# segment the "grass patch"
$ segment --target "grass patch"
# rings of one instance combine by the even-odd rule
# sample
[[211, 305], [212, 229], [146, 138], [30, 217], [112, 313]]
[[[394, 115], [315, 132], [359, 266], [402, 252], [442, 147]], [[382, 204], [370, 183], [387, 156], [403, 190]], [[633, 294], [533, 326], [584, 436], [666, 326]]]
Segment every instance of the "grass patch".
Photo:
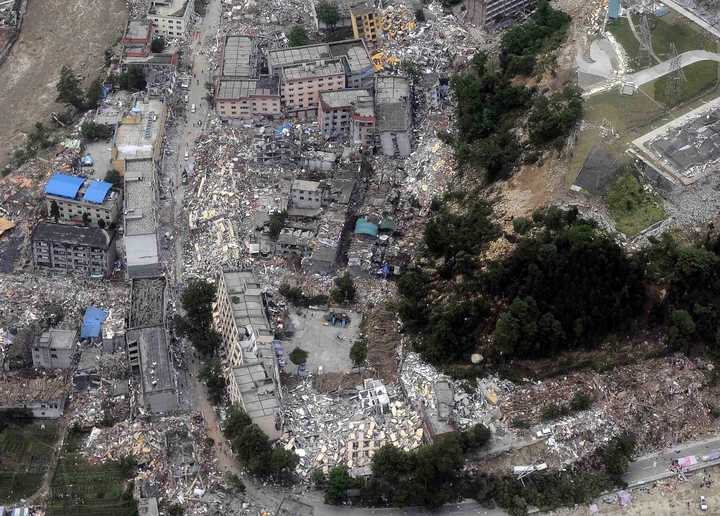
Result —
[[717, 85], [718, 72], [718, 63], [711, 61], [701, 61], [685, 67], [683, 70], [687, 80], [680, 83], [679, 95], [674, 99], [668, 93], [668, 86], [672, 80], [671, 76], [667, 75], [654, 81], [646, 91], [651, 92], [656, 100], [665, 104], [669, 107], [673, 107], [683, 103], [713, 88]]
[[607, 23], [606, 29], [614, 36], [617, 41], [624, 49], [631, 67], [636, 68], [637, 62], [637, 57], [639, 53], [640, 43], [635, 37], [626, 18], [622, 17]]
[[0, 432], [0, 503], [16, 502], [33, 494], [39, 487], [47, 470], [48, 464], [54, 448], [57, 435], [57, 427], [54, 423], [44, 422], [44, 430], [41, 424], [33, 423], [22, 425], [10, 424]]
[[119, 462], [92, 465], [78, 453], [79, 448], [85, 433], [79, 432], [69, 432], [67, 442], [57, 466], [52, 483], [52, 497], [48, 504], [47, 516], [72, 516], [81, 514], [85, 516], [131, 516], [137, 514], [136, 505], [132, 497], [132, 491], [129, 486], [127, 472]]
[[665, 218], [666, 214], [657, 196], [644, 190], [635, 177], [628, 173], [620, 177], [611, 187], [608, 193], [608, 206], [611, 214], [616, 223], [617, 229], [629, 237], [637, 235], [640, 231]]
[[659, 105], [639, 91], [634, 95], [622, 95], [617, 89], [595, 95], [586, 99], [584, 111], [584, 119], [589, 122], [601, 124], [606, 120], [610, 122], [613, 128], [620, 133], [632, 128], [644, 126], [652, 122], [665, 111], [664, 106]]

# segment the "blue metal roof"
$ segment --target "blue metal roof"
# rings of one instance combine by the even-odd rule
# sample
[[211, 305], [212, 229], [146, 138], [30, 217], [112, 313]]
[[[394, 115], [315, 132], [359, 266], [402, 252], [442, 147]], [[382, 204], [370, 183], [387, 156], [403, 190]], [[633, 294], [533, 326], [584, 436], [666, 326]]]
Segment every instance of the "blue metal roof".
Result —
[[59, 173], [54, 173], [46, 185], [45, 192], [47, 194], [74, 199], [85, 180], [85, 178], [76, 176], [71, 176]]
[[90, 305], [86, 311], [83, 320], [83, 324], [81, 330], [81, 338], [91, 338], [100, 337], [102, 323], [108, 316], [108, 312]]
[[621, 9], [620, 0], [609, 0], [608, 5], [608, 17], [611, 19], [616, 19], [620, 17]]
[[377, 238], [378, 232], [378, 226], [375, 224], [368, 221], [364, 217], [357, 220], [355, 228], [355, 234], [360, 234], [372, 236]]
[[84, 202], [85, 201], [99, 204], [103, 203], [108, 193], [112, 187], [111, 183], [103, 181], [92, 181], [89, 185], [83, 197]]

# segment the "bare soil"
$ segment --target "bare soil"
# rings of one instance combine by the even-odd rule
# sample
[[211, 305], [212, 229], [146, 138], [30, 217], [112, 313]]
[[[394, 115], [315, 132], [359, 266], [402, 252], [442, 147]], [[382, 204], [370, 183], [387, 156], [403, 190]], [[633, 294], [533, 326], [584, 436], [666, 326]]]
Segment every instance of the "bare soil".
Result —
[[23, 143], [25, 133], [38, 121], [45, 122], [51, 112], [60, 110], [61, 106], [55, 103], [56, 93], [55, 87], [62, 66], [66, 64], [82, 76], [86, 84], [99, 75], [103, 67], [105, 49], [110, 47], [122, 35], [127, 18], [125, 2], [121, 0], [29, 0], [20, 36], [6, 61], [0, 68], [0, 168], [8, 163], [13, 146]]

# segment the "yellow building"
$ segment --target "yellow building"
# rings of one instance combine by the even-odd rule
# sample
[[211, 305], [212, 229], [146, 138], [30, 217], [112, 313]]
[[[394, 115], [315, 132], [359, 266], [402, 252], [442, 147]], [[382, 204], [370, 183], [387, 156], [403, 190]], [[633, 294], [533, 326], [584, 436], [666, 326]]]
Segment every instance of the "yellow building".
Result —
[[351, 22], [354, 38], [359, 39], [363, 39], [368, 43], [376, 43], [382, 30], [382, 18], [373, 7], [369, 7], [364, 5], [361, 5], [350, 8]]

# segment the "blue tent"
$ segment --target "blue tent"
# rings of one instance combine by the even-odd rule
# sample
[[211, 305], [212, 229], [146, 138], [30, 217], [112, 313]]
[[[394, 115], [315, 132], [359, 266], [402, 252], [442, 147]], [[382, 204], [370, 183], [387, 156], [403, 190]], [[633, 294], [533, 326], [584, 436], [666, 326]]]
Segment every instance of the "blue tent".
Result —
[[106, 197], [108, 193], [112, 187], [111, 183], [103, 181], [92, 181], [86, 191], [83, 197], [84, 201], [100, 204], [104, 202]]
[[96, 338], [101, 336], [101, 329], [102, 323], [108, 318], [108, 313], [104, 310], [91, 306], [86, 310], [83, 320], [83, 324], [81, 330], [81, 338]]
[[59, 173], [54, 173], [51, 177], [46, 186], [45, 191], [46, 194], [58, 196], [73, 199], [75, 198], [81, 186], [82, 186], [86, 178], [75, 176], [71, 176]]
[[363, 216], [357, 220], [354, 233], [360, 235], [365, 235], [373, 237], [377, 237], [379, 229], [377, 225], [368, 221]]

